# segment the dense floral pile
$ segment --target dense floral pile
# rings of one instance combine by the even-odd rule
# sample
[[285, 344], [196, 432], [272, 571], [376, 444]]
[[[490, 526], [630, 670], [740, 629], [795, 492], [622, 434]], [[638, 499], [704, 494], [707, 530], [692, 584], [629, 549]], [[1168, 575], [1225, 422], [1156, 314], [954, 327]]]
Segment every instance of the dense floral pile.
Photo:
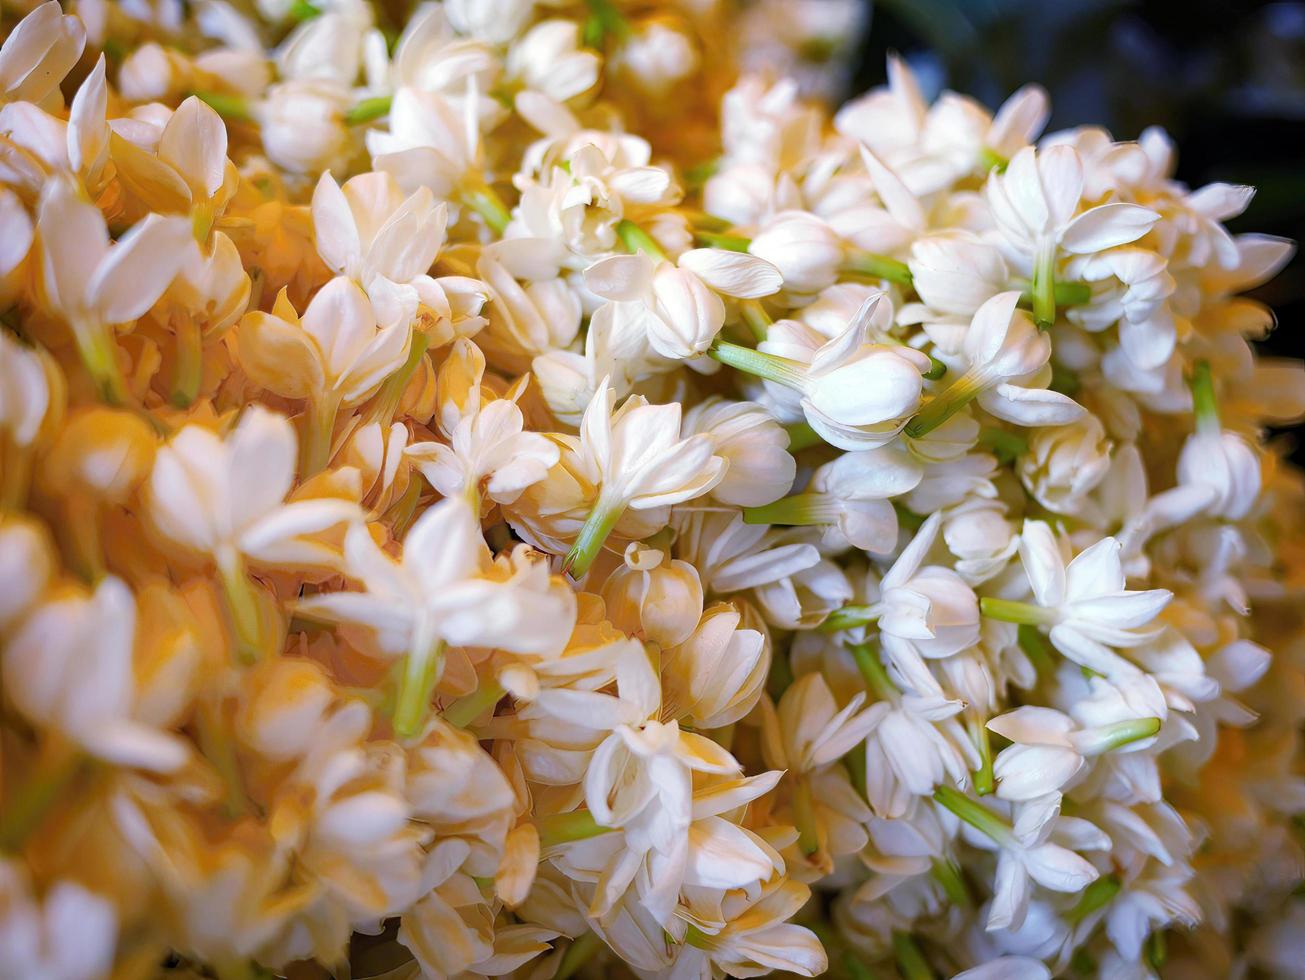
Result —
[[528, 0], [172, 2], [76, 0], [75, 16], [51, 0], [10, 21], [0, 58], [0, 750], [0, 977], [42, 980], [155, 977], [754, 977], [773, 970], [854, 977], [1224, 976], [1301, 970], [1305, 683], [1305, 488], [1263, 432], [1305, 414], [1305, 370], [1254, 355], [1273, 314], [1239, 294], [1274, 275], [1291, 244], [1225, 230], [1252, 190], [1178, 185], [1164, 133], [1121, 144], [1093, 127], [1043, 136], [1045, 94], [1021, 89], [995, 114], [952, 92], [929, 104], [904, 64], [889, 63], [889, 84], [829, 113], [809, 96], [856, 17], [846, 4]]

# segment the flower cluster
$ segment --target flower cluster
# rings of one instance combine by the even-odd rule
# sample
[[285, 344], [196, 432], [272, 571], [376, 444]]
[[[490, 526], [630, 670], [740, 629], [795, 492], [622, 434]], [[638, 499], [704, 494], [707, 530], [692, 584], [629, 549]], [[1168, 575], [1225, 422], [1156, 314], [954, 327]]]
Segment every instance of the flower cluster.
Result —
[[296, 977], [755, 977], [772, 971], [864, 977], [1224, 976], [1300, 969], [1305, 810], [1305, 484], [1263, 432], [1305, 416], [1305, 369], [1253, 353], [1273, 315], [1243, 294], [1289, 259], [1289, 242], [1226, 231], [1251, 189], [1175, 183], [1172, 144], [1159, 130], [1125, 143], [1094, 127], [1045, 135], [1046, 95], [1023, 88], [995, 113], [952, 92], [929, 104], [906, 65], [890, 61], [888, 84], [830, 113], [810, 95], [854, 18], [854, 6], [626, 0], [449, 0], [417, 6], [349, 0], [47, 3], [5, 26], [0, 82], [0, 978]]

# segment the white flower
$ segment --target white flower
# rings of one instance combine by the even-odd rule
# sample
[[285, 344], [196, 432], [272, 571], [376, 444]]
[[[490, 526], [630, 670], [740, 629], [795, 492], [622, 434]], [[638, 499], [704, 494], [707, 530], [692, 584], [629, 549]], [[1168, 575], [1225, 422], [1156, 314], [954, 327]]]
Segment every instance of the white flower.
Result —
[[1146, 642], [1159, 634], [1159, 625], [1151, 625], [1173, 596], [1164, 589], [1128, 591], [1121, 565], [1121, 546], [1115, 538], [1105, 537], [1070, 560], [1049, 526], [1042, 521], [1026, 520], [1020, 544], [1021, 559], [1037, 606], [984, 598], [983, 613], [998, 618], [1049, 626], [1051, 640], [1057, 649], [1076, 663], [1109, 677], [1134, 674], [1138, 671], [1107, 647], [1133, 647]]
[[883, 329], [884, 321], [891, 318], [891, 306], [881, 292], [867, 299], [845, 331], [813, 349], [813, 331], [796, 323], [790, 331], [783, 330], [783, 321], [772, 326], [767, 339], [755, 352], [723, 346], [712, 353], [718, 360], [764, 376], [781, 413], [789, 416], [795, 407], [828, 443], [849, 451], [876, 448], [894, 440], [919, 407], [924, 373], [931, 366], [927, 355], [912, 348], [871, 342], [872, 335]]
[[477, 99], [474, 88], [460, 106], [446, 96], [404, 85], [393, 96], [388, 117], [389, 130], [368, 129], [366, 142], [376, 170], [393, 175], [401, 188], [409, 192], [425, 186], [440, 200], [450, 200], [468, 172], [480, 158], [480, 137]]
[[622, 42], [614, 61], [633, 82], [636, 88], [651, 98], [663, 97], [674, 85], [692, 75], [699, 65], [699, 53], [692, 40], [682, 32], [661, 18], [650, 18], [643, 21]]
[[864, 691], [858, 692], [840, 709], [823, 675], [818, 672], [799, 677], [785, 692], [775, 712], [773, 726], [767, 718], [763, 731], [763, 747], [769, 764], [776, 768], [786, 768], [795, 774], [810, 774], [834, 764], [871, 732], [879, 719], [872, 707], [865, 707], [866, 695]]
[[750, 523], [764, 523], [824, 526], [823, 544], [832, 550], [845, 550], [849, 546], [884, 555], [896, 549], [899, 521], [890, 499], [913, 490], [923, 476], [923, 467], [901, 448], [886, 446], [877, 449], [846, 453], [816, 470], [806, 491], [765, 506], [748, 508], [744, 518]]
[[540, 93], [557, 102], [564, 102], [587, 91], [598, 81], [601, 59], [594, 52], [581, 47], [579, 26], [574, 22], [565, 20], [544, 20], [534, 25], [510, 47], [505, 64], [506, 76], [529, 90]]
[[586, 268], [585, 283], [596, 295], [616, 301], [637, 304], [641, 309], [649, 343], [661, 356], [678, 360], [705, 353], [725, 322], [725, 307], [717, 293], [738, 298], [756, 298], [776, 292], [782, 284], [777, 270], [759, 258], [718, 249], [695, 249], [681, 255], [676, 263], [660, 261], [643, 252], [633, 255], [613, 255]]
[[683, 418], [683, 434], [706, 434], [712, 439], [716, 454], [729, 462], [724, 477], [710, 495], [723, 503], [745, 507], [752, 507], [767, 504], [783, 496], [791, 489], [796, 471], [796, 462], [788, 450], [789, 436], [763, 407], [755, 403], [725, 400], [709, 397], [689, 410]]
[[378, 324], [376, 312], [367, 296], [354, 280], [337, 275], [317, 292], [300, 318], [282, 294], [270, 313], [254, 310], [242, 319], [239, 332], [241, 363], [255, 380], [284, 397], [308, 399], [322, 408], [350, 407], [370, 396], [407, 359], [411, 334], [409, 323], [415, 308], [399, 303], [389, 310], [403, 309], [392, 321]]
[[1245, 438], [1233, 432], [1199, 425], [1197, 431], [1186, 440], [1179, 456], [1177, 473], [1180, 485], [1201, 489], [1207, 492], [1209, 501], [1205, 506], [1205, 511], [1213, 516], [1235, 521], [1245, 518], [1259, 499], [1261, 488], [1261, 465], [1257, 452]]
[[[405, 199], [392, 176], [379, 172], [357, 175], [340, 187], [328, 171], [319, 179], [313, 195], [312, 208], [317, 249], [329, 269], [338, 275], [349, 277], [365, 289], [381, 323], [388, 325], [409, 314], [418, 301], [437, 310], [449, 306], [438, 282], [427, 274], [443, 244], [447, 210], [445, 204], [436, 204], [427, 188], [419, 188]], [[407, 287], [412, 296], [395, 295], [394, 285]]]
[[818, 292], [834, 283], [845, 258], [844, 248], [836, 232], [820, 219], [806, 212], [788, 211], [776, 215], [752, 237], [749, 248], [751, 254], [765, 260], [780, 271], [786, 291], [805, 294]]
[[299, 600], [298, 609], [329, 622], [358, 625], [375, 631], [381, 650], [390, 655], [429, 648], [442, 642], [457, 646], [485, 646], [525, 653], [550, 651], [561, 647], [571, 626], [548, 594], [533, 594], [513, 584], [483, 577], [491, 560], [475, 519], [464, 500], [449, 498], [426, 510], [404, 538], [402, 556], [398, 562], [381, 550], [363, 524], [354, 523], [346, 536], [344, 556], [348, 574], [361, 582], [368, 591], [324, 593]]
[[[0, 906], [5, 912], [0, 918], [0, 959], [4, 964], [4, 975], [16, 979], [22, 977], [50, 980], [90, 980], [109, 975], [112, 969], [118, 930], [118, 914], [110, 900], [72, 881], [56, 881], [38, 898], [33, 892], [22, 861], [0, 860]], [[37, 10], [53, 7], [57, 15], [58, 5], [52, 1]]]
[[939, 659], [950, 657], [979, 641], [979, 607], [973, 591], [954, 570], [940, 565], [921, 566], [933, 546], [941, 527], [942, 515], [936, 512], [922, 526], [879, 583], [879, 600], [864, 610], [864, 620], [877, 620], [884, 653], [916, 694], [926, 695], [939, 693], [938, 686], [920, 658]]
[[962, 833], [972, 845], [998, 852], [994, 889], [986, 924], [987, 930], [1019, 929], [1028, 911], [1032, 882], [1055, 892], [1076, 894], [1099, 877], [1100, 872], [1075, 851], [1110, 849], [1110, 839], [1094, 825], [1083, 819], [1060, 816], [1060, 794], [1051, 794], [1029, 802], [1016, 804], [1011, 809], [1012, 823], [1008, 823], [987, 808], [953, 790], [939, 791], [935, 798], [963, 819]]
[[767, 639], [761, 632], [741, 627], [741, 616], [732, 604], [718, 603], [707, 609], [691, 634], [662, 653], [663, 713], [670, 717], [682, 718], [698, 729], [719, 728], [733, 723], [750, 712], [760, 696], [770, 662]]
[[586, 479], [599, 490], [593, 509], [568, 557], [568, 566], [578, 575], [583, 575], [610, 531], [627, 508], [641, 511], [667, 507], [708, 493], [723, 477], [729, 462], [715, 454], [712, 438], [703, 434], [681, 439], [681, 405], [651, 405], [639, 395], [631, 396], [613, 413], [613, 391], [604, 379], [595, 398], [586, 409], [581, 425], [580, 462]]
[[273, 162], [293, 173], [315, 173], [339, 166], [350, 150], [351, 136], [344, 122], [344, 115], [352, 101], [350, 89], [335, 80], [309, 78], [288, 80], [271, 86], [256, 110], [264, 150]]
[[1109, 469], [1111, 444], [1099, 419], [1095, 415], [1084, 414], [1075, 421], [1036, 429], [1029, 439], [1029, 451], [1016, 460], [1016, 470], [1026, 489], [1046, 508], [1057, 513], [1073, 513], [1082, 506], [1083, 499], [1104, 479]]
[[514, 40], [534, 12], [535, 0], [448, 0], [445, 9], [450, 22], [459, 33], [483, 39], [489, 43], [501, 44]]
[[79, 17], [64, 14], [57, 0], [48, 0], [34, 8], [12, 29], [0, 50], [0, 101], [23, 101], [38, 104], [46, 103], [79, 59], [85, 46], [86, 28]]
[[[17, 450], [23, 450], [32, 445], [53, 407], [49, 373], [46, 361], [39, 353], [24, 346], [5, 332], [0, 332], [0, 431]], [[22, 465], [18, 458], [10, 459], [5, 455], [6, 467]]]
[[1102, 204], [1078, 214], [1083, 192], [1083, 164], [1076, 150], [1066, 145], [1056, 145], [1042, 151], [1027, 146], [1014, 156], [1004, 173], [993, 173], [985, 187], [986, 197], [1004, 245], [1015, 260], [1026, 267], [1031, 265], [1034, 314], [1040, 325], [1049, 325], [1055, 318], [1054, 286], [1057, 276], [1057, 261], [1060, 254], [1089, 255], [1138, 240], [1160, 219], [1158, 213], [1137, 205], [1119, 202]]
[[148, 514], [156, 529], [170, 541], [215, 560], [221, 568], [233, 569], [242, 555], [260, 563], [335, 568], [339, 564], [337, 551], [312, 536], [358, 516], [357, 506], [342, 499], [306, 499], [284, 502], [294, 480], [296, 438], [288, 420], [254, 405], [243, 413], [239, 422], [225, 438], [198, 424], [186, 425], [157, 452], [147, 487]]
[[160, 731], [132, 718], [136, 698], [133, 650], [136, 628], [136, 604], [130, 591], [120, 580], [106, 576], [91, 595], [75, 592], [53, 595], [28, 615], [3, 650], [3, 674], [8, 697], [22, 714], [34, 724], [55, 729], [92, 754], [111, 763], [158, 772], [171, 772], [184, 765], [189, 754], [187, 744], [173, 735]]
[[444, 496], [464, 495], [478, 513], [482, 490], [491, 501], [512, 504], [526, 488], [542, 479], [559, 460], [559, 448], [542, 434], [524, 431], [524, 417], [512, 396], [482, 401], [482, 380], [485, 368], [484, 356], [470, 340], [456, 340], [438, 375], [437, 389], [443, 394], [437, 416], [439, 431], [450, 443], [424, 442], [410, 444], [405, 452], [431, 484]]
[[1166, 711], [1161, 699], [1151, 710], [1158, 708], [1161, 715], [1139, 716], [1127, 711], [1120, 718], [1115, 711], [1093, 719], [1090, 726], [1081, 726], [1072, 718], [1054, 709], [1027, 705], [988, 721], [987, 728], [1016, 744], [1002, 750], [996, 758], [993, 769], [998, 782], [997, 794], [1001, 799], [1027, 801], [1062, 789], [1084, 766], [1087, 758], [1109, 751], [1142, 751], [1153, 745]]
[[80, 198], [72, 184], [62, 178], [50, 180], [42, 192], [37, 223], [41, 261], [42, 300], [71, 327], [84, 363], [111, 399], [125, 399], [114, 347], [112, 325], [130, 322], [143, 315], [169, 286], [195, 247], [188, 222], [178, 217], [147, 216], [112, 246], [100, 209]]
[[1020, 383], [1031, 382], [1042, 372], [1045, 384], [1050, 374], [1043, 371], [1051, 355], [1051, 341], [1017, 306], [1020, 293], [1011, 291], [997, 294], [979, 306], [963, 339], [962, 350], [968, 363], [964, 374], [927, 402], [919, 415], [907, 427], [907, 434], [917, 438], [929, 433], [974, 398], [992, 415], [1015, 424], [1029, 426], [1052, 426], [1070, 423], [1084, 414], [1084, 409], [1064, 394]]

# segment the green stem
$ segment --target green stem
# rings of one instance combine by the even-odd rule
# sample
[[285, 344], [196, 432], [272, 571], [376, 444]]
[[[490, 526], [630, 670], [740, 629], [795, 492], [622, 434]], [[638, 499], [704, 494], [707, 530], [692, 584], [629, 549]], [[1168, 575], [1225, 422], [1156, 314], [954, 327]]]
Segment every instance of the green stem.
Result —
[[589, 810], [581, 809], [567, 813], [553, 814], [539, 818], [535, 821], [540, 839], [541, 851], [558, 845], [588, 839], [612, 831], [612, 829], [598, 824]]
[[792, 805], [794, 818], [799, 837], [798, 844], [803, 853], [808, 856], [817, 853], [820, 847], [818, 827], [810, 785], [805, 776], [799, 774], [795, 780], [795, 785]]
[[854, 980], [879, 980], [879, 975], [867, 965], [851, 950], [847, 950], [842, 953], [841, 961], [845, 971]]
[[1092, 738], [1083, 740], [1077, 744], [1084, 755], [1096, 755], [1122, 748], [1135, 742], [1155, 736], [1163, 725], [1159, 717], [1142, 718], [1126, 720], [1091, 730]]
[[414, 738], [424, 727], [433, 692], [443, 672], [444, 660], [444, 645], [442, 641], [435, 641], [422, 650], [413, 650], [406, 655], [401, 674], [392, 727], [401, 739]]
[[761, 303], [755, 299], [748, 299], [739, 301], [738, 308], [742, 319], [753, 335], [756, 342], [760, 343], [765, 341], [768, 335], [769, 328], [774, 322]]
[[394, 419], [403, 395], [414, 374], [424, 358], [429, 346], [429, 336], [421, 330], [414, 330], [411, 337], [408, 356], [403, 366], [383, 382], [365, 418], [366, 423], [380, 422], [383, 429], [388, 429]]
[[836, 498], [829, 494], [809, 492], [789, 496], [763, 506], [743, 508], [743, 521], [748, 524], [769, 524], [793, 526], [804, 526], [828, 524], [836, 520], [841, 508]]
[[1027, 439], [1017, 433], [993, 427], [985, 427], [980, 431], [979, 440], [979, 445], [991, 451], [1002, 464], [1009, 464], [1018, 458], [1027, 454], [1029, 447]]
[[502, 698], [506, 692], [504, 687], [494, 679], [482, 681], [476, 691], [455, 701], [441, 712], [442, 719], [458, 728], [466, 728], [495, 706]]
[[[1073, 281], [1056, 281], [1052, 290], [1055, 306], [1059, 308], [1085, 305], [1092, 300], [1092, 288], [1090, 283]], [[1013, 284], [1021, 287], [1020, 304], [1031, 307], [1034, 301], [1034, 295], [1031, 283], [1026, 280], [1018, 280]]]
[[295, 22], [300, 23], [312, 19], [320, 15], [322, 11], [307, 0], [293, 0], [288, 13], [288, 18]]
[[583, 934], [574, 940], [566, 950], [554, 975], [554, 980], [568, 980], [591, 959], [603, 945], [602, 941], [595, 932], [590, 931]]
[[868, 688], [879, 701], [895, 701], [899, 692], [888, 675], [874, 645], [869, 643], [848, 645], [847, 649], [852, 656], [860, 673]]
[[980, 381], [967, 372], [930, 400], [908, 423], [905, 428], [906, 435], [911, 438], [921, 438], [940, 426], [962, 409], [982, 391], [983, 387]]
[[1055, 661], [1052, 655], [1050, 646], [1037, 626], [1030, 624], [1021, 624], [1018, 628], [1018, 645], [1032, 664], [1038, 676], [1047, 676], [1054, 672]]
[[1075, 906], [1064, 915], [1070, 924], [1077, 924], [1092, 914], [1108, 905], [1116, 896], [1122, 888], [1121, 880], [1114, 875], [1107, 875], [1098, 878], [1085, 888]]
[[613, 505], [605, 503], [600, 497], [582, 526], [576, 539], [563, 561], [562, 571], [578, 580], [585, 575], [597, 557], [603, 545], [625, 511], [624, 503]]
[[932, 859], [931, 866], [931, 874], [940, 885], [951, 902], [955, 905], [965, 908], [970, 908], [973, 904], [973, 900], [959, 868], [955, 862], [945, 856]]
[[627, 219], [623, 219], [618, 224], [616, 230], [619, 239], [627, 252], [633, 254], [641, 251], [655, 259], [666, 260], [667, 256], [662, 248], [647, 231], [635, 223]]
[[933, 980], [934, 974], [914, 938], [907, 933], [899, 930], [893, 930], [892, 943], [899, 971], [904, 980]]
[[821, 632], [831, 633], [867, 625], [878, 619], [879, 615], [877, 608], [866, 605], [847, 605], [832, 612], [818, 627]]
[[799, 392], [805, 388], [806, 366], [798, 361], [765, 353], [725, 341], [716, 340], [708, 352], [711, 357], [722, 363], [741, 371], [783, 385]]
[[1031, 295], [1034, 318], [1040, 329], [1048, 329], [1055, 323], [1057, 304], [1055, 292], [1055, 269], [1056, 247], [1053, 241], [1043, 245], [1036, 259], [1031, 287]]
[[194, 95], [217, 112], [224, 120], [242, 122], [253, 122], [254, 118], [247, 99], [242, 96], [212, 91], [194, 91]]
[[584, 26], [584, 41], [587, 46], [600, 50], [604, 49], [606, 38], [610, 35], [618, 40], [624, 40], [630, 33], [629, 24], [611, 0], [584, 0], [590, 12]]
[[992, 794], [995, 789], [995, 781], [993, 769], [993, 754], [988, 730], [985, 725], [974, 719], [969, 724], [971, 737], [979, 752], [981, 760], [980, 767], [972, 773], [975, 793], [980, 797]]
[[73, 333], [79, 353], [84, 365], [91, 377], [101, 400], [110, 405], [119, 406], [128, 404], [131, 399], [129, 390], [117, 359], [117, 346], [112, 327], [99, 325], [74, 327]]
[[235, 745], [227, 726], [223, 721], [220, 703], [205, 699], [198, 705], [195, 716], [198, 743], [202, 753], [218, 773], [225, 789], [223, 809], [228, 819], [236, 819], [248, 812], [249, 802]]
[[913, 533], [919, 530], [926, 521], [926, 517], [911, 510], [903, 504], [893, 500], [893, 506], [900, 526], [904, 529]]
[[193, 316], [183, 315], [174, 319], [175, 337], [175, 370], [171, 401], [174, 406], [184, 408], [192, 404], [198, 393], [202, 379], [203, 335], [201, 324]]
[[908, 287], [912, 285], [913, 279], [909, 267], [904, 262], [885, 256], [855, 249], [850, 251], [842, 269], [844, 273], [879, 280], [886, 280]]
[[324, 470], [330, 461], [336, 420], [340, 401], [339, 393], [331, 389], [318, 397], [311, 397], [306, 406], [304, 421], [304, 431], [300, 448], [300, 479], [306, 481]]
[[[712, 232], [725, 232], [734, 227], [733, 223], [727, 219], [701, 211], [694, 210], [685, 212], [692, 228], [696, 231], [700, 230]], [[713, 168], [713, 172], [719, 166], [715, 160], [708, 164]]]
[[244, 567], [243, 560], [237, 552], [221, 558], [217, 563], [228, 617], [235, 639], [235, 652], [239, 663], [250, 664], [257, 662], [262, 656], [262, 630], [258, 599]]
[[1205, 360], [1198, 360], [1193, 366], [1189, 381], [1197, 430], [1204, 432], [1210, 431], [1219, 432], [1221, 426], [1210, 364]]
[[510, 211], [495, 191], [487, 183], [479, 186], [465, 189], [460, 193], [460, 200], [465, 206], [476, 212], [495, 233], [502, 235], [511, 221]]
[[865, 743], [860, 741], [846, 754], [842, 760], [850, 780], [860, 799], [864, 800], [868, 799], [867, 795], [868, 787], [867, 762]]
[[83, 772], [90, 760], [75, 746], [57, 737], [50, 737], [43, 746], [28, 778], [8, 799], [0, 815], [0, 851], [16, 854], [58, 801]]
[[806, 421], [783, 426], [790, 437], [788, 448], [790, 452], [796, 452], [819, 445], [825, 445], [824, 440]]
[[934, 800], [960, 818], [1001, 845], [1012, 840], [1013, 831], [1000, 817], [953, 787], [944, 785], [937, 787], [934, 793]]
[[1008, 159], [986, 146], [980, 149], [978, 162], [981, 169], [986, 173], [990, 172], [995, 169], [999, 172], [1004, 172], [1009, 163]]
[[1055, 612], [1030, 603], [993, 597], [981, 597], [980, 602], [980, 613], [989, 618], [1021, 625], [1047, 625], [1055, 622]]
[[743, 236], [699, 229], [694, 232], [696, 242], [701, 246], [716, 248], [735, 252], [746, 253], [750, 247], [751, 239]]
[[392, 96], [386, 95], [366, 98], [359, 101], [344, 112], [343, 119], [347, 125], [359, 125], [371, 122], [389, 114], [392, 102]]

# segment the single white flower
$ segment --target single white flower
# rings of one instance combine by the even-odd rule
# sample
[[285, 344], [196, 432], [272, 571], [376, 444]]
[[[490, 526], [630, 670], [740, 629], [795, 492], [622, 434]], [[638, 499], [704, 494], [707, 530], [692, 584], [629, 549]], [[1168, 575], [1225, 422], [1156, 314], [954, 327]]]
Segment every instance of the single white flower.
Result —
[[1114, 537], [1104, 538], [1068, 561], [1067, 549], [1045, 522], [1026, 519], [1020, 545], [1021, 560], [1033, 595], [1034, 604], [985, 596], [980, 606], [984, 615], [1007, 621], [1049, 627], [1051, 643], [1072, 661], [1111, 678], [1133, 676], [1138, 670], [1108, 647], [1127, 648], [1143, 644], [1160, 633], [1156, 618], [1174, 596], [1165, 589], [1127, 591], [1121, 563], [1121, 546]]
[[599, 490], [593, 508], [567, 558], [566, 567], [579, 577], [585, 573], [625, 509], [646, 510], [666, 507], [706, 494], [721, 481], [729, 462], [716, 454], [712, 439], [704, 434], [681, 438], [681, 405], [650, 405], [642, 396], [632, 395], [613, 413], [613, 391], [604, 379], [596, 396], [586, 409], [581, 425], [581, 463], [588, 481]]
[[464, 495], [477, 514], [480, 510], [482, 493], [495, 503], [512, 504], [526, 488], [542, 479], [561, 456], [557, 446], [541, 434], [524, 431], [524, 418], [513, 397], [484, 399], [482, 384], [485, 367], [484, 355], [467, 339], [456, 340], [438, 374], [437, 390], [443, 394], [436, 416], [439, 431], [449, 442], [420, 442], [409, 445], [404, 453], [443, 496]]

